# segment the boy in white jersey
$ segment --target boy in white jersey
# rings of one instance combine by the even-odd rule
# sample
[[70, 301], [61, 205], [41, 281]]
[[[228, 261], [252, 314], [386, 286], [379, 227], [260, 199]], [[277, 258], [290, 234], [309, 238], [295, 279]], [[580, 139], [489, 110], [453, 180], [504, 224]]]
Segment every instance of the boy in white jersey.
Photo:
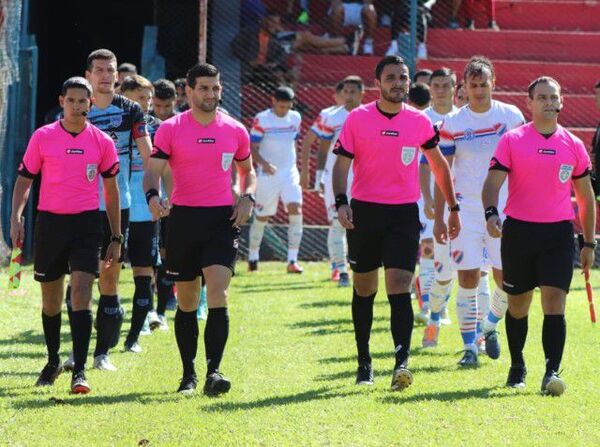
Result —
[[[474, 56], [465, 67], [464, 76], [469, 103], [445, 119], [440, 130], [440, 145], [448, 154], [453, 167], [456, 189], [464, 221], [462, 233], [452, 242], [451, 259], [453, 268], [458, 271], [457, 315], [465, 349], [463, 358], [459, 362], [459, 366], [478, 366], [477, 334], [478, 290], [483, 249], [486, 249], [497, 286], [493, 295], [491, 308], [495, 310], [494, 321], [485, 320], [483, 328], [488, 354], [491, 358], [498, 358], [500, 349], [495, 329], [498, 321], [505, 312], [507, 299], [502, 287], [502, 267], [500, 255], [500, 241], [487, 235], [481, 200], [481, 192], [489, 164], [499, 139], [505, 132], [522, 125], [525, 119], [517, 107], [491, 99], [495, 80], [494, 68], [490, 60], [482, 56]], [[436, 188], [435, 225], [443, 226], [443, 200]], [[500, 198], [502, 205], [507, 197], [505, 187]], [[441, 244], [447, 241], [438, 240]], [[438, 234], [443, 232], [433, 231]]]
[[250, 228], [249, 245], [249, 271], [254, 271], [258, 269], [259, 251], [265, 227], [270, 217], [276, 214], [280, 197], [287, 210], [289, 219], [288, 234], [288, 273], [303, 273], [297, 261], [302, 235], [302, 192], [298, 170], [296, 164], [296, 141], [300, 132], [301, 118], [300, 113], [291, 110], [294, 100], [294, 91], [288, 87], [278, 87], [273, 95], [273, 107], [260, 113], [255, 117], [251, 132], [252, 153], [257, 166], [257, 181], [255, 219]]

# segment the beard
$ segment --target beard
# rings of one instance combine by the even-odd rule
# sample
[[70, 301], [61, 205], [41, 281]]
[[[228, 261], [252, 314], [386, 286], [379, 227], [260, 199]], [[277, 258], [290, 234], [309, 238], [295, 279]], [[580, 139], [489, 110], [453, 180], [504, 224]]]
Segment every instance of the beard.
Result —
[[406, 91], [402, 90], [401, 91], [393, 92], [390, 90], [381, 90], [381, 94], [383, 98], [387, 101], [394, 103], [399, 103], [404, 102], [404, 100], [406, 96]]
[[211, 113], [209, 112], [214, 112], [217, 108], [219, 104], [218, 100], [213, 103], [209, 103], [203, 102], [199, 104], [195, 104], [196, 106], [204, 112]]

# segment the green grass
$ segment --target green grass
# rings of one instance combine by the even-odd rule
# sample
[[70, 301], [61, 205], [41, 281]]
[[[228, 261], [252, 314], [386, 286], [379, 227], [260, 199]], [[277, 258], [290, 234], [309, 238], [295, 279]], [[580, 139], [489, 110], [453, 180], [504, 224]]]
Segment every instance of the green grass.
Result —
[[[600, 351], [600, 328], [591, 328], [581, 276], [577, 270], [568, 303], [568, 335], [563, 367], [569, 390], [560, 398], [543, 397], [538, 393], [544, 362], [541, 346], [541, 313], [538, 299], [533, 307], [525, 356], [529, 363], [528, 388], [519, 391], [502, 388], [509, 365], [505, 336], [502, 340], [503, 356], [496, 362], [484, 357], [478, 370], [461, 371], [456, 365], [461, 345], [453, 311], [454, 324], [443, 329], [439, 348], [426, 351], [419, 350], [423, 327], [414, 329], [411, 367], [416, 378], [413, 386], [401, 394], [388, 391], [393, 360], [388, 306], [383, 289], [377, 297], [371, 347], [374, 355], [375, 387], [354, 387], [355, 347], [350, 312], [350, 290], [337, 288], [327, 280], [328, 267], [324, 264], [307, 264], [304, 276], [286, 276], [283, 263], [263, 263], [257, 276], [241, 272], [234, 280], [231, 292], [231, 332], [222, 368], [234, 383], [231, 392], [223, 398], [206, 398], [200, 391], [190, 397], [176, 395], [181, 366], [173, 334], [172, 312], [169, 332], [140, 338], [146, 352], [136, 355], [115, 351], [111, 358], [120, 369], [116, 373], [89, 371], [88, 378], [94, 391], [88, 396], [70, 396], [68, 375], [61, 376], [51, 390], [33, 387], [37, 374], [46, 361], [41, 328], [39, 287], [32, 279], [30, 269], [24, 273], [21, 290], [6, 291], [6, 270], [0, 277], [0, 445], [113, 445], [134, 446], [144, 439], [151, 445], [436, 445], [600, 445], [600, 380], [597, 368]], [[122, 292], [129, 310], [133, 288], [130, 271], [124, 273]], [[71, 350], [66, 315], [63, 319], [63, 357]], [[197, 362], [202, 371], [204, 348], [200, 342]], [[600, 271], [593, 272], [592, 284], [600, 284]]]

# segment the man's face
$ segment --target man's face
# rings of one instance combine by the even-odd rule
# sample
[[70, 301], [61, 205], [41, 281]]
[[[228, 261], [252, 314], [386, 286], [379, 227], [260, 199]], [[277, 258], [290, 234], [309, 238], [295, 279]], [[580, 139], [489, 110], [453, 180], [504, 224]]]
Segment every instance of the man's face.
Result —
[[160, 99], [156, 97], [152, 97], [152, 106], [155, 116], [159, 119], [163, 121], [170, 118], [175, 115], [175, 98], [167, 99]]
[[132, 76], [136, 74], [135, 72], [125, 71], [121, 71], [123, 72], [118, 72], [118, 81], [119, 85], [123, 83], [124, 79], [129, 76]]
[[432, 102], [435, 107], [437, 105], [442, 106], [447, 106], [451, 105], [454, 97], [455, 89], [455, 84], [454, 80], [452, 76], [443, 76], [441, 77], [435, 77], [431, 79], [431, 83], [430, 88], [432, 96]]
[[346, 83], [341, 93], [344, 100], [344, 104], [347, 109], [353, 109], [357, 107], [361, 104], [363, 95], [363, 91], [355, 84], [351, 83]]
[[292, 109], [293, 105], [293, 101], [277, 100], [273, 100], [273, 110], [275, 114], [279, 117], [285, 117], [290, 110]]
[[431, 81], [431, 76], [426, 74], [422, 74], [417, 76], [414, 82], [415, 84], [417, 83], [421, 83], [429, 85]]
[[469, 76], [465, 83], [466, 90], [469, 100], [469, 104], [476, 107], [486, 105], [490, 103], [494, 86], [494, 80], [489, 70], [484, 70], [480, 76]]
[[214, 77], [200, 77], [196, 78], [195, 86], [193, 89], [186, 85], [186, 92], [193, 108], [201, 110], [205, 112], [214, 112], [218, 106], [221, 96], [222, 88], [219, 76]]
[[560, 87], [553, 82], [541, 83], [536, 86], [532, 92], [533, 98], [528, 98], [527, 104], [532, 113], [533, 119], [553, 119], [557, 117], [557, 109], [562, 108], [562, 98], [561, 96]]
[[382, 98], [393, 103], [401, 103], [407, 94], [410, 83], [409, 71], [407, 66], [403, 64], [390, 64], [385, 66], [381, 74], [381, 79], [376, 79], [375, 82], [376, 87], [380, 90]]
[[467, 104], [468, 104], [468, 98], [465, 87], [461, 86], [456, 92], [455, 100], [455, 104], [458, 108], [462, 107]]
[[139, 104], [144, 112], [147, 113], [149, 109], [152, 98], [152, 90], [148, 88], [139, 88], [134, 90], [130, 90], [124, 93], [127, 98]]
[[186, 87], [176, 87], [176, 104], [177, 108], [180, 108], [187, 104]]
[[596, 106], [599, 110], [600, 108], [600, 87], [595, 89], [595, 100]]
[[86, 71], [86, 78], [91, 84], [94, 92], [97, 93], [106, 94], [113, 93], [115, 88], [115, 84], [117, 81], [117, 60], [95, 59], [92, 64], [91, 70]]
[[63, 112], [65, 119], [70, 120], [81, 118], [83, 118], [82, 112], [89, 112], [91, 105], [91, 99], [88, 95], [88, 92], [82, 88], [69, 88], [64, 96], [59, 96], [59, 101], [60, 105], [63, 109]]

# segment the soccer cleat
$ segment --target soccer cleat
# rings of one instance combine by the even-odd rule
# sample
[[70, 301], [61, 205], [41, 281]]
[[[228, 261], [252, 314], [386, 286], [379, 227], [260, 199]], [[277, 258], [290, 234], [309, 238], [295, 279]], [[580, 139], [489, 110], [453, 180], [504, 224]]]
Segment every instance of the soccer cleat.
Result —
[[440, 327], [431, 323], [426, 326], [423, 338], [422, 343], [423, 348], [437, 347]]
[[117, 371], [117, 369], [112, 363], [108, 355], [106, 354], [102, 354], [95, 357], [94, 356], [93, 367], [94, 369], [106, 371]]
[[338, 268], [333, 268], [331, 274], [331, 281], [338, 282], [340, 278], [340, 272]]
[[525, 388], [525, 381], [527, 373], [526, 367], [523, 365], [518, 365], [516, 366], [511, 366], [509, 372], [506, 384], [507, 387], [514, 388]]
[[422, 309], [421, 311], [416, 314], [415, 313], [414, 319], [415, 323], [423, 324], [427, 324], [429, 320], [429, 310], [427, 309]]
[[152, 334], [152, 329], [151, 329], [148, 316], [147, 316], [141, 329], [139, 335], [143, 336], [147, 336]]
[[52, 386], [57, 378], [63, 370], [62, 364], [57, 366], [55, 365], [46, 364], [42, 370], [35, 384], [37, 386]]
[[554, 396], [559, 396], [563, 394], [567, 387], [566, 383], [560, 378], [559, 373], [553, 371], [549, 371], [544, 374], [541, 386], [541, 390], [542, 394]]
[[196, 374], [189, 374], [191, 375], [184, 376], [181, 380], [177, 392], [186, 395], [192, 394], [195, 390], [198, 382]]
[[373, 376], [373, 372], [371, 364], [367, 363], [359, 365], [357, 369], [356, 376], [356, 385], [373, 385], [374, 381]]
[[404, 365], [402, 365], [394, 370], [391, 385], [391, 391], [401, 391], [409, 387], [413, 382], [413, 377], [411, 371]]
[[148, 314], [147, 320], [151, 331], [155, 331], [155, 330], [160, 328], [161, 322], [160, 318], [155, 310], [151, 310]]
[[249, 272], [253, 272], [258, 271], [258, 260], [248, 261], [248, 270]]
[[226, 393], [230, 390], [231, 386], [231, 382], [226, 378], [218, 371], [215, 371], [207, 376], [205, 384], [203, 390], [204, 394], [208, 396], [217, 396]]
[[73, 374], [71, 384], [71, 393], [76, 394], [86, 394], [90, 392], [91, 388], [88, 383], [84, 373], [85, 372], [81, 371]]
[[496, 360], [500, 357], [500, 353], [501, 351], [499, 342], [498, 337], [498, 332], [493, 330], [484, 334], [485, 340], [486, 352], [489, 358]]
[[338, 287], [349, 287], [350, 285], [350, 278], [348, 273], [340, 273], [340, 277], [338, 283]]
[[478, 360], [478, 356], [477, 352], [469, 349], [467, 349], [464, 351], [463, 357], [459, 360], [458, 364], [459, 366], [468, 368], [469, 367], [476, 367], [479, 365]]
[[158, 315], [158, 319], [160, 320], [159, 330], [164, 331], [168, 331], [169, 329], [166, 315]]
[[73, 354], [70, 354], [68, 358], [63, 364], [62, 366], [65, 371], [73, 371], [75, 364]]
[[471, 31], [476, 29], [475, 26], [475, 24], [473, 20], [467, 20], [466, 27], [466, 29], [471, 30]]
[[452, 322], [449, 316], [449, 314], [446, 306], [445, 305], [440, 313], [440, 323], [443, 325], [451, 325]]
[[485, 339], [483, 335], [478, 335], [478, 336], [475, 343], [476, 346], [478, 351], [478, 355], [485, 355], [486, 353], [486, 346]]
[[290, 274], [299, 274], [303, 273], [303, 269], [298, 265], [296, 261], [290, 261], [287, 266], [287, 273]]
[[499, 31], [500, 29], [496, 22], [493, 20], [488, 23], [488, 29], [492, 30], [493, 31]]
[[124, 347], [125, 352], [138, 353], [144, 352], [141, 346], [137, 341], [132, 343], [125, 340]]

